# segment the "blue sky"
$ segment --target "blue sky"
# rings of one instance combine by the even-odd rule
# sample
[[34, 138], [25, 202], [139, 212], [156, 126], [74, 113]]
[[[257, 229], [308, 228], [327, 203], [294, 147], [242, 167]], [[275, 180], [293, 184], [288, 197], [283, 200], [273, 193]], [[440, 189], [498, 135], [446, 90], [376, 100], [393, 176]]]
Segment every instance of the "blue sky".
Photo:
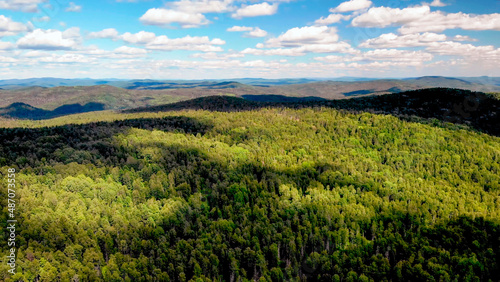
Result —
[[62, 0], [0, 0], [0, 79], [37, 77], [92, 78], [195, 79], [209, 79], [255, 77], [270, 78], [359, 76], [368, 77], [412, 77], [428, 75], [457, 76], [500, 76], [500, 0], [467, 1], [463, 0], [430, 0], [426, 1], [398, 0], [383, 1], [357, 0], [340, 1], [324, 0], [305, 1], [301, 0], [183, 0], [175, 1], [129, 0], [74, 1]]

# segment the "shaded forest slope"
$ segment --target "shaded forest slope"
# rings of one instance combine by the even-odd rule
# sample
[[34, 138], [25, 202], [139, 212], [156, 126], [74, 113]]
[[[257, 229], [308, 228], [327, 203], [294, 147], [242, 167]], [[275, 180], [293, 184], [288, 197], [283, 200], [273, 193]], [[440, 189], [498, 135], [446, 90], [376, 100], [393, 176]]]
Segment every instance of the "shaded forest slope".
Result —
[[[16, 238], [18, 261], [17, 275], [9, 277], [5, 260], [8, 253], [6, 232], [0, 233], [0, 281], [225, 281], [473, 281], [499, 281], [500, 274], [500, 142], [498, 137], [404, 121], [389, 115], [355, 113], [322, 107], [295, 109], [280, 107], [235, 112], [185, 111], [164, 113], [162, 117], [146, 119], [128, 116], [128, 120], [37, 128], [0, 128], [0, 176], [6, 178], [7, 167], [16, 167], [18, 233]], [[7, 208], [7, 181], [0, 183], [0, 203]], [[0, 222], [5, 225], [9, 212], [5, 208], [0, 211]]]
[[289, 108], [326, 107], [355, 111], [366, 111], [376, 113], [389, 114], [408, 119], [409, 117], [433, 118], [443, 121], [460, 124], [465, 124], [492, 135], [500, 136], [500, 99], [489, 94], [465, 90], [444, 88], [432, 88], [385, 95], [338, 100], [312, 101], [288, 102], [259, 102], [233, 97], [206, 97], [159, 106], [133, 109], [124, 111], [128, 113], [141, 112], [153, 112], [189, 109], [198, 109], [214, 111], [236, 111], [249, 110], [266, 107], [285, 107]]

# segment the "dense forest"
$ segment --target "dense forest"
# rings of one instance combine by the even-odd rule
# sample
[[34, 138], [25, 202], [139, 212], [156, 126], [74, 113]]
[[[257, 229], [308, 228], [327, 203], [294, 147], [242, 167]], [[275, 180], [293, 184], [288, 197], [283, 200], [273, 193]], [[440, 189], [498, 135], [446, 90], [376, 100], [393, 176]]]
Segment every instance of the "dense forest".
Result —
[[[31, 128], [0, 128], [0, 199], [3, 208], [0, 221], [7, 226], [7, 170], [12, 167], [17, 170], [17, 273], [12, 276], [7, 272], [7, 233], [0, 233], [0, 281], [11, 281], [499, 281], [500, 275], [500, 141], [498, 137], [434, 119], [424, 122], [367, 112], [351, 112], [318, 104], [313, 107], [278, 107], [242, 100], [255, 108], [233, 108], [229, 111], [190, 110], [166, 112], [147, 119], [140, 113], [80, 124], [69, 116], [65, 125]], [[493, 119], [469, 110], [471, 123]]]
[[349, 99], [327, 100], [316, 97], [305, 97], [299, 98], [276, 95], [242, 95], [247, 99], [225, 96], [215, 96], [205, 97], [158, 106], [137, 108], [122, 111], [128, 113], [167, 111], [185, 109], [199, 109], [215, 111], [235, 111], [248, 110], [271, 107], [283, 108], [283, 107], [296, 109], [312, 107], [328, 107], [343, 110], [384, 114], [390, 114], [408, 120], [412, 120], [416, 117], [427, 119], [431, 118], [457, 124], [464, 124], [476, 129], [500, 137], [500, 100], [497, 94], [488, 94], [466, 90], [445, 88], [430, 88], [391, 94], [360, 97]]

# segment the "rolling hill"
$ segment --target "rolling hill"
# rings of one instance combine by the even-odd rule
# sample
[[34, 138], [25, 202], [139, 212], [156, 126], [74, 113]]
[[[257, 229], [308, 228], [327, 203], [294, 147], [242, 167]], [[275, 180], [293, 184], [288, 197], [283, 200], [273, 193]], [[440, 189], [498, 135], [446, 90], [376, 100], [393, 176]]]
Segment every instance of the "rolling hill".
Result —
[[221, 111], [235, 111], [250, 110], [267, 107], [303, 108], [308, 107], [326, 107], [354, 111], [366, 111], [374, 113], [388, 114], [407, 119], [414, 117], [429, 119], [435, 119], [448, 122], [467, 125], [492, 135], [500, 136], [500, 100], [492, 95], [465, 90], [442, 88], [430, 88], [392, 94], [338, 100], [286, 101], [290, 97], [283, 97], [284, 101], [276, 102], [277, 96], [267, 102], [261, 102], [234, 97], [204, 97], [186, 101], [158, 106], [138, 108], [123, 111], [127, 113], [171, 111], [186, 109]]
[[[18, 82], [18, 85], [27, 85], [35, 83], [42, 85], [51, 86], [59, 84], [81, 84], [102, 83], [101, 85], [81, 86], [59, 86], [55, 87], [35, 86], [23, 87], [15, 89], [0, 89], [0, 107], [4, 107], [17, 102], [25, 103], [38, 108], [50, 111], [67, 104], [76, 104], [99, 103], [103, 104], [105, 109], [117, 110], [158, 105], [207, 96], [222, 95], [242, 97], [246, 95], [278, 95], [301, 98], [314, 96], [323, 99], [342, 99], [362, 96], [379, 95], [433, 87], [437, 86], [487, 92], [492, 91], [500, 91], [500, 86], [485, 85], [471, 82], [461, 79], [438, 77], [424, 77], [420, 78], [403, 80], [383, 79], [363, 81], [311, 81], [303, 79], [289, 80], [270, 80], [248, 79], [225, 81], [155, 81], [151, 80], [121, 81], [57, 80], [34, 79]], [[108, 83], [121, 84], [122, 87], [107, 85]]]

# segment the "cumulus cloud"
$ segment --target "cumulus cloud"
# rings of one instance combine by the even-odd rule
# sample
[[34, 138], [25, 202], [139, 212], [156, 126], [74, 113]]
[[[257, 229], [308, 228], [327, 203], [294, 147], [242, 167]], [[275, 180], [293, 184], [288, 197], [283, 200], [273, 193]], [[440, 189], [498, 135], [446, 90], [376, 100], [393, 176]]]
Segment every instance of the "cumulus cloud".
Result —
[[202, 37], [195, 36], [193, 37], [189, 35], [181, 38], [175, 38], [171, 39], [164, 35], [160, 35], [162, 36], [158, 36], [153, 40], [144, 46], [151, 50], [161, 50], [165, 51], [178, 50], [191, 50], [207, 52], [220, 52], [224, 50], [221, 47], [213, 45], [222, 45], [226, 42], [218, 38], [210, 40], [208, 36], [200, 36]]
[[479, 41], [476, 39], [472, 38], [468, 36], [458, 35], [456, 35], [450, 39], [453, 41]]
[[304, 27], [296, 27], [288, 30], [284, 33], [277, 37], [267, 40], [266, 45], [269, 47], [293, 47], [300, 46], [306, 44], [327, 44], [337, 42], [339, 38], [336, 28], [332, 27], [322, 26], [306, 26]]
[[344, 42], [335, 42], [337, 43], [323, 44], [312, 44], [300, 46], [301, 47], [285, 48], [261, 49], [247, 48], [240, 53], [244, 54], [248, 54], [260, 56], [303, 56], [308, 53], [346, 53], [355, 54], [359, 52], [351, 47], [348, 43]]
[[430, 6], [441, 7], [446, 6], [448, 5], [443, 3], [439, 0], [435, 0], [430, 4]]
[[78, 5], [77, 6], [74, 2], [70, 2], [68, 7], [64, 10], [67, 12], [81, 12], [82, 7]]
[[0, 41], [0, 50], [10, 50], [16, 47], [15, 46], [13, 43], [9, 42], [4, 42]]
[[140, 21], [144, 24], [148, 25], [167, 26], [174, 23], [178, 24], [183, 28], [188, 28], [197, 27], [211, 23], [203, 14], [199, 13], [191, 13], [180, 11], [162, 8], [152, 8], [147, 11], [144, 15], [140, 17]]
[[9, 18], [4, 16], [5, 15], [0, 15], [0, 37], [7, 36], [15, 35], [21, 32], [27, 31], [28, 27], [22, 23], [16, 22]]
[[[122, 40], [125, 42], [133, 44], [142, 45], [147, 49], [152, 50], [162, 50], [166, 51], [177, 50], [194, 50], [208, 52], [218, 52], [223, 51], [221, 47], [214, 45], [223, 45], [227, 42], [218, 38], [210, 40], [208, 36], [187, 36], [180, 38], [169, 38], [164, 35], [158, 36], [154, 33], [150, 32], [142, 31], [135, 33], [126, 32], [126, 33], [120, 35], [115, 29], [109, 28], [97, 32], [93, 32], [88, 35], [89, 38], [107, 38], [115, 40]], [[143, 49], [135, 48], [139, 50], [145, 50]]]
[[33, 13], [38, 11], [38, 6], [40, 3], [47, 2], [46, 0], [3, 0], [5, 1], [0, 1], [0, 9], [12, 10], [17, 11], [29, 12]]
[[[330, 55], [322, 57], [314, 57], [315, 60], [327, 63], [337, 63], [362, 62], [370, 64], [375, 63], [379, 63], [387, 65], [387, 62], [395, 62], [397, 66], [402, 64], [415, 65], [420, 65], [426, 62], [432, 61], [434, 57], [432, 54], [422, 51], [414, 51], [391, 49], [379, 49], [358, 54], [354, 56], [344, 56]], [[364, 67], [368, 64], [363, 64]], [[395, 64], [388, 64], [393, 65]]]
[[257, 27], [255, 29], [245, 34], [245, 36], [249, 37], [253, 37], [255, 38], [259, 37], [263, 37], [267, 36], [267, 32], [266, 31], [261, 29]]
[[353, 11], [362, 10], [368, 8], [372, 5], [372, 2], [368, 0], [351, 0], [342, 3], [338, 6], [335, 8], [330, 9], [330, 12], [335, 13], [351, 12]]
[[181, 11], [188, 13], [194, 14], [199, 13], [221, 13], [230, 11], [234, 9], [231, 5], [233, 2], [233, 0], [222, 0], [224, 1], [216, 0], [199, 0], [195, 1], [189, 0], [180, 0], [182, 1], [173, 2], [168, 4], [169, 7], [174, 10]]
[[[338, 42], [339, 39], [336, 28], [324, 26], [307, 26], [303, 27], [297, 27], [288, 30], [277, 37], [268, 39], [265, 44], [256, 44], [258, 49], [248, 48], [242, 51], [243, 54], [261, 55], [302, 56], [308, 53], [344, 53], [355, 54], [359, 52], [346, 42]], [[264, 47], [272, 48], [274, 49], [264, 49]]]
[[177, 24], [183, 28], [191, 28], [209, 24], [211, 22], [203, 15], [206, 13], [223, 13], [235, 10], [232, 4], [234, 0], [181, 0], [167, 3], [165, 8], [157, 8], [149, 9], [140, 19], [144, 24], [162, 26], [167, 26], [173, 24]]
[[496, 61], [498, 62], [500, 59], [500, 48], [496, 48], [492, 45], [482, 46], [475, 46], [471, 44], [465, 44], [457, 42], [447, 41], [443, 42], [435, 42], [425, 49], [429, 52], [441, 55], [457, 56], [468, 57], [483, 58]]
[[77, 54], [64, 54], [60, 55], [56, 54], [52, 54], [47, 56], [41, 57], [37, 60], [40, 62], [47, 63], [90, 63], [95, 61], [97, 59]]
[[48, 29], [50, 30], [37, 29], [27, 34], [21, 38], [17, 42], [18, 48], [23, 49], [51, 50], [69, 50], [76, 47], [81, 42], [80, 37], [79, 28], [70, 28], [63, 32], [58, 30]]
[[329, 25], [331, 24], [340, 22], [342, 20], [348, 20], [352, 17], [339, 14], [330, 14], [329, 16], [325, 18], [323, 17], [315, 21], [315, 25], [323, 26], [324, 25]]
[[148, 53], [148, 51], [144, 49], [131, 47], [126, 46], [122, 46], [117, 48], [112, 52], [119, 54], [134, 55], [143, 55]]
[[433, 60], [433, 55], [429, 53], [422, 51], [414, 51], [391, 49], [376, 49], [378, 50], [373, 50], [363, 53], [359, 56], [352, 57], [352, 61], [386, 61], [409, 62], [424, 62]]
[[117, 39], [119, 34], [117, 30], [113, 28], [108, 28], [97, 32], [91, 32], [88, 34], [88, 38], [102, 38]]
[[126, 42], [134, 44], [146, 44], [153, 41], [156, 37], [155, 33], [149, 32], [141, 31], [139, 32], [134, 34], [127, 32], [118, 37]]
[[191, 57], [196, 58], [201, 58], [207, 60], [226, 60], [231, 59], [244, 57], [244, 54], [236, 53], [220, 54], [213, 52], [206, 52], [202, 53], [198, 53], [191, 55]]
[[236, 10], [231, 16], [234, 18], [239, 19], [245, 17], [249, 17], [264, 16], [273, 15], [277, 12], [278, 8], [278, 4], [274, 3], [275, 4], [270, 4], [266, 2], [265, 2], [257, 4], [244, 6], [243, 6]]
[[33, 21], [40, 22], [48, 22], [50, 21], [50, 17], [46, 16], [42, 16], [44, 17], [34, 18], [33, 17]]
[[243, 35], [246, 37], [251, 37], [255, 38], [268, 36], [267, 35], [268, 33], [264, 30], [263, 30], [258, 27], [235, 26], [234, 26], [232, 27], [227, 29], [227, 31], [232, 32], [247, 32]]
[[253, 29], [253, 27], [239, 26], [234, 26], [232, 27], [227, 29], [227, 31], [232, 32], [239, 32], [252, 31]]
[[439, 32], [449, 29], [480, 30], [500, 30], [500, 14], [496, 13], [492, 14], [475, 15], [471, 15], [463, 13], [453, 13], [447, 14], [441, 11], [430, 12], [430, 6], [411, 7], [402, 9], [397, 8], [381, 7], [372, 8], [365, 13], [358, 16], [352, 20], [352, 25], [362, 27], [376, 27], [401, 26], [398, 32], [405, 34], [434, 31]]
[[420, 33], [414, 34], [401, 35], [397, 35], [393, 33], [383, 34], [376, 38], [369, 39], [359, 45], [359, 47], [366, 48], [392, 48], [409, 47], [413, 47], [428, 46], [431, 42], [444, 41], [447, 39], [447, 35], [426, 32], [421, 34]]

